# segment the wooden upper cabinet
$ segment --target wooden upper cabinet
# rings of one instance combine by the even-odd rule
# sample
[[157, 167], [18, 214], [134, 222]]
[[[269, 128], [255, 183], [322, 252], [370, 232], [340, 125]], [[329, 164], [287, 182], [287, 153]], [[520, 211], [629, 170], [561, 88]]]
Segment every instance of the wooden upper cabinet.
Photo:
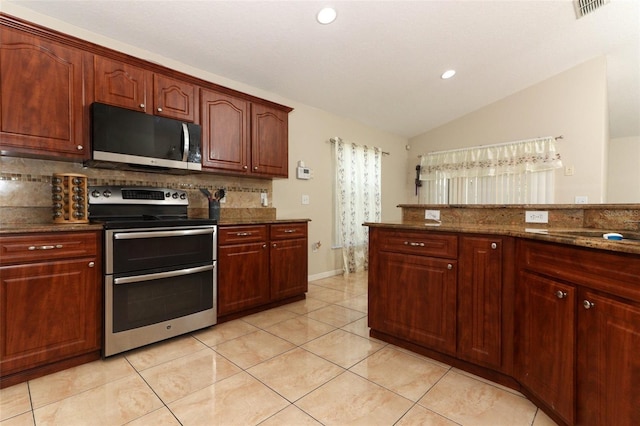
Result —
[[95, 82], [94, 101], [116, 106], [189, 122], [194, 122], [197, 116], [196, 109], [196, 86], [192, 84], [179, 80], [119, 61], [95, 55], [94, 64], [94, 76]]
[[156, 73], [153, 77], [154, 83], [154, 98], [153, 102], [154, 108], [153, 113], [157, 115], [189, 122], [195, 122], [197, 115], [195, 109], [197, 107], [196, 96], [196, 87], [192, 84]]
[[288, 113], [265, 105], [252, 103], [252, 115], [251, 168], [253, 173], [278, 177], [288, 177]]
[[86, 158], [90, 152], [83, 136], [84, 129], [83, 60], [86, 54], [80, 50], [62, 45], [39, 37], [5, 27], [0, 28], [0, 149], [6, 152], [24, 155], [78, 160]]
[[236, 173], [249, 173], [250, 152], [249, 117], [250, 103], [242, 99], [203, 89], [201, 93], [201, 105], [203, 137], [202, 146], [203, 168]]
[[151, 100], [152, 74], [144, 69], [99, 56], [95, 56], [94, 61], [94, 68], [95, 88], [94, 101], [124, 108], [147, 112], [151, 110], [148, 104]]

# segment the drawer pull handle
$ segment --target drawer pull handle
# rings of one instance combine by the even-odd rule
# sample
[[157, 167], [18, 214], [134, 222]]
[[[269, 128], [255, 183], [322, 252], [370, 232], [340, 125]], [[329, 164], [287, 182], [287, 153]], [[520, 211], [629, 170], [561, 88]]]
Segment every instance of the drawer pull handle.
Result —
[[28, 250], [32, 251], [35, 250], [47, 250], [58, 249], [63, 248], [63, 245], [59, 244], [57, 245], [50, 245], [34, 246], [30, 246], [29, 245]]
[[250, 236], [253, 234], [250, 232], [239, 232], [235, 235], [238, 236]]
[[423, 247], [426, 245], [422, 242], [410, 242], [406, 241], [405, 240], [404, 245], [408, 245], [414, 247]]
[[297, 231], [294, 229], [288, 229], [284, 230], [284, 233], [294, 233]]

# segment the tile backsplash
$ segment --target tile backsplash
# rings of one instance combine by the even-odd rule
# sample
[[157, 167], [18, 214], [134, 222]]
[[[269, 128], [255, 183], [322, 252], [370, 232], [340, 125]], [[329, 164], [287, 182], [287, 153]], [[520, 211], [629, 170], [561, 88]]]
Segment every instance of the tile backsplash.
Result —
[[159, 173], [127, 171], [84, 167], [82, 163], [65, 162], [14, 157], [0, 156], [0, 224], [17, 224], [48, 223], [52, 221], [51, 178], [54, 173], [79, 173], [87, 176], [89, 185], [147, 186], [186, 190], [189, 198], [189, 217], [207, 217], [208, 201], [199, 189], [204, 187], [212, 192], [223, 187], [226, 192], [225, 203], [221, 204], [221, 220], [237, 218], [243, 220], [254, 218], [275, 219], [275, 209], [261, 206], [260, 193], [267, 193], [268, 199], [272, 200], [272, 182], [268, 179], [256, 179], [240, 177], [230, 177], [205, 173], [178, 175]]

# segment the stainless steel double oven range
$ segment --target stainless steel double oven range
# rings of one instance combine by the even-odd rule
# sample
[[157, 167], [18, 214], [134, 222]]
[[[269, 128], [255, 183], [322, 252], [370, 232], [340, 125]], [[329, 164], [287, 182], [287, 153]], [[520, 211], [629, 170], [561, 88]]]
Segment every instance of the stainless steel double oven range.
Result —
[[185, 191], [161, 188], [97, 186], [89, 188], [89, 215], [91, 222], [104, 223], [104, 333], [103, 356], [107, 357], [125, 351], [216, 324], [217, 305], [216, 258], [217, 228], [215, 220], [206, 219], [187, 219], [188, 197]]

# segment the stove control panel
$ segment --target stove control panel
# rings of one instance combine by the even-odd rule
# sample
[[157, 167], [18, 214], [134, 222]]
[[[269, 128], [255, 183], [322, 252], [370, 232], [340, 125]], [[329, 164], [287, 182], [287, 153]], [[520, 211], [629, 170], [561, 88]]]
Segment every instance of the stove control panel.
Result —
[[120, 204], [151, 205], [188, 205], [188, 197], [186, 191], [173, 189], [146, 187], [125, 187], [103, 186], [91, 186], [89, 189], [89, 204]]

